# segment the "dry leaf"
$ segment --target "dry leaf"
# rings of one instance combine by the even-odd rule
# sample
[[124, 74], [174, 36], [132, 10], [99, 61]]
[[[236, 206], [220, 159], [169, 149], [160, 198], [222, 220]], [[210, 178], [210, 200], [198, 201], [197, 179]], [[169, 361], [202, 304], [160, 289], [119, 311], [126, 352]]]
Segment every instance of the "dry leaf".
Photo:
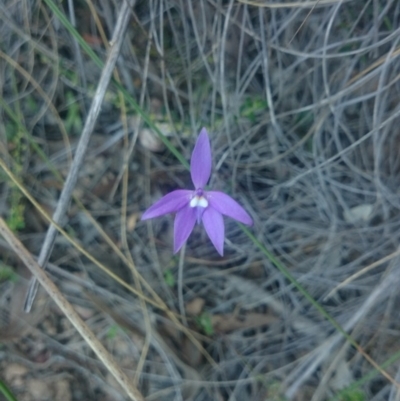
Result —
[[52, 395], [49, 387], [47, 383], [43, 381], [38, 379], [32, 378], [33, 379], [29, 379], [26, 385], [26, 388], [28, 392], [32, 397], [33, 399], [38, 401], [41, 400], [45, 400], [52, 399]]
[[354, 378], [351, 370], [348, 363], [344, 360], [342, 360], [338, 365], [334, 376], [331, 380], [331, 387], [336, 391], [340, 390], [348, 386], [353, 382]]
[[182, 342], [182, 346], [181, 353], [178, 357], [183, 357], [185, 362], [189, 364], [189, 366], [194, 367], [196, 367], [200, 365], [202, 361], [203, 357], [203, 356], [200, 350], [197, 346], [193, 344], [193, 342], [186, 337], [185, 337]]
[[[159, 152], [164, 149], [164, 145], [160, 138], [153, 130], [146, 128], [142, 128], [139, 133], [139, 140], [142, 146], [146, 148], [152, 152]], [[174, 128], [169, 124], [165, 122], [156, 122], [155, 124], [160, 132], [161, 132], [163, 136], [167, 137], [171, 137]]]
[[144, 128], [140, 131], [139, 136], [139, 140], [142, 146], [152, 152], [160, 152], [163, 148], [163, 143], [153, 131], [147, 128]]
[[138, 213], [132, 213], [132, 214], [128, 216], [127, 221], [127, 230], [128, 232], [132, 232], [135, 229], [138, 218]]
[[369, 220], [372, 214], [373, 210], [373, 205], [371, 204], [361, 204], [363, 205], [356, 206], [345, 211], [344, 213], [344, 217], [345, 221], [349, 223], [366, 222]]
[[12, 386], [16, 388], [19, 388], [24, 386], [25, 385], [25, 381], [24, 377], [28, 372], [28, 368], [25, 366], [21, 364], [15, 363], [9, 363], [6, 367], [4, 373], [5, 380]]
[[199, 315], [202, 312], [205, 302], [204, 298], [196, 297], [188, 303], [187, 303], [185, 308], [188, 315], [195, 316]]
[[55, 394], [54, 399], [56, 401], [71, 401], [72, 399], [71, 387], [69, 381], [65, 379], [61, 379], [60, 381], [59, 379], [54, 381], [54, 390]]

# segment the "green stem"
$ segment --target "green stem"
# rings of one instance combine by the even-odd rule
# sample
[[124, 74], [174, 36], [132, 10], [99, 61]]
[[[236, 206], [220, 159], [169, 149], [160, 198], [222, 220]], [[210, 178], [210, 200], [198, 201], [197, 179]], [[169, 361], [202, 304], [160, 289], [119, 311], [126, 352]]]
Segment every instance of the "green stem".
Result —
[[9, 389], [5, 383], [0, 379], [0, 393], [2, 393], [8, 401], [18, 401], [17, 399]]

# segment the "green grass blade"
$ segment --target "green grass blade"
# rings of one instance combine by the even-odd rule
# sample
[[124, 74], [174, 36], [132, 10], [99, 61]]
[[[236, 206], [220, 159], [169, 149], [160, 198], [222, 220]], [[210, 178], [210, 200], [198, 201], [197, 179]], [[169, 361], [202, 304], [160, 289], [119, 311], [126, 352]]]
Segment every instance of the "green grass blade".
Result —
[[5, 383], [0, 379], [0, 393], [2, 393], [6, 399], [8, 401], [18, 401], [17, 399], [9, 389]]

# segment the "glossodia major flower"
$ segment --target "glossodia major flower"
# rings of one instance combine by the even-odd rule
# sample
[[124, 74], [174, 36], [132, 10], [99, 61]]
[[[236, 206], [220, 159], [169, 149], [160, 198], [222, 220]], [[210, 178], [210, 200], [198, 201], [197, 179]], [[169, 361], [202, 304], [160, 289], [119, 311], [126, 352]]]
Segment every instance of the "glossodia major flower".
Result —
[[223, 215], [228, 216], [246, 225], [252, 225], [253, 221], [249, 214], [233, 199], [228, 195], [222, 192], [216, 191], [205, 191], [204, 189], [210, 177], [212, 165], [211, 147], [207, 131], [204, 127], [200, 133], [192, 153], [190, 168], [191, 176], [195, 189], [193, 190], [176, 190], [169, 193], [163, 197], [144, 212], [141, 219], [145, 220], [161, 216], [170, 213], [176, 213], [174, 228], [174, 253], [178, 252], [190, 235], [196, 222], [198, 223], [202, 222], [209, 237], [219, 254], [223, 257], [223, 248], [225, 233]]

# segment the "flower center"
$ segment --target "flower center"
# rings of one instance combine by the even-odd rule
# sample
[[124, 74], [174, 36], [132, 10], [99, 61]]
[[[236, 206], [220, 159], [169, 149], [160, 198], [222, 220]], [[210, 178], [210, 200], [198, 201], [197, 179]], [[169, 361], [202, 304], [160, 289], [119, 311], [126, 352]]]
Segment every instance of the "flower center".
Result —
[[190, 202], [190, 206], [193, 208], [194, 207], [200, 207], [205, 208], [208, 206], [208, 202], [206, 198], [203, 196], [199, 196], [197, 195], [193, 197]]

